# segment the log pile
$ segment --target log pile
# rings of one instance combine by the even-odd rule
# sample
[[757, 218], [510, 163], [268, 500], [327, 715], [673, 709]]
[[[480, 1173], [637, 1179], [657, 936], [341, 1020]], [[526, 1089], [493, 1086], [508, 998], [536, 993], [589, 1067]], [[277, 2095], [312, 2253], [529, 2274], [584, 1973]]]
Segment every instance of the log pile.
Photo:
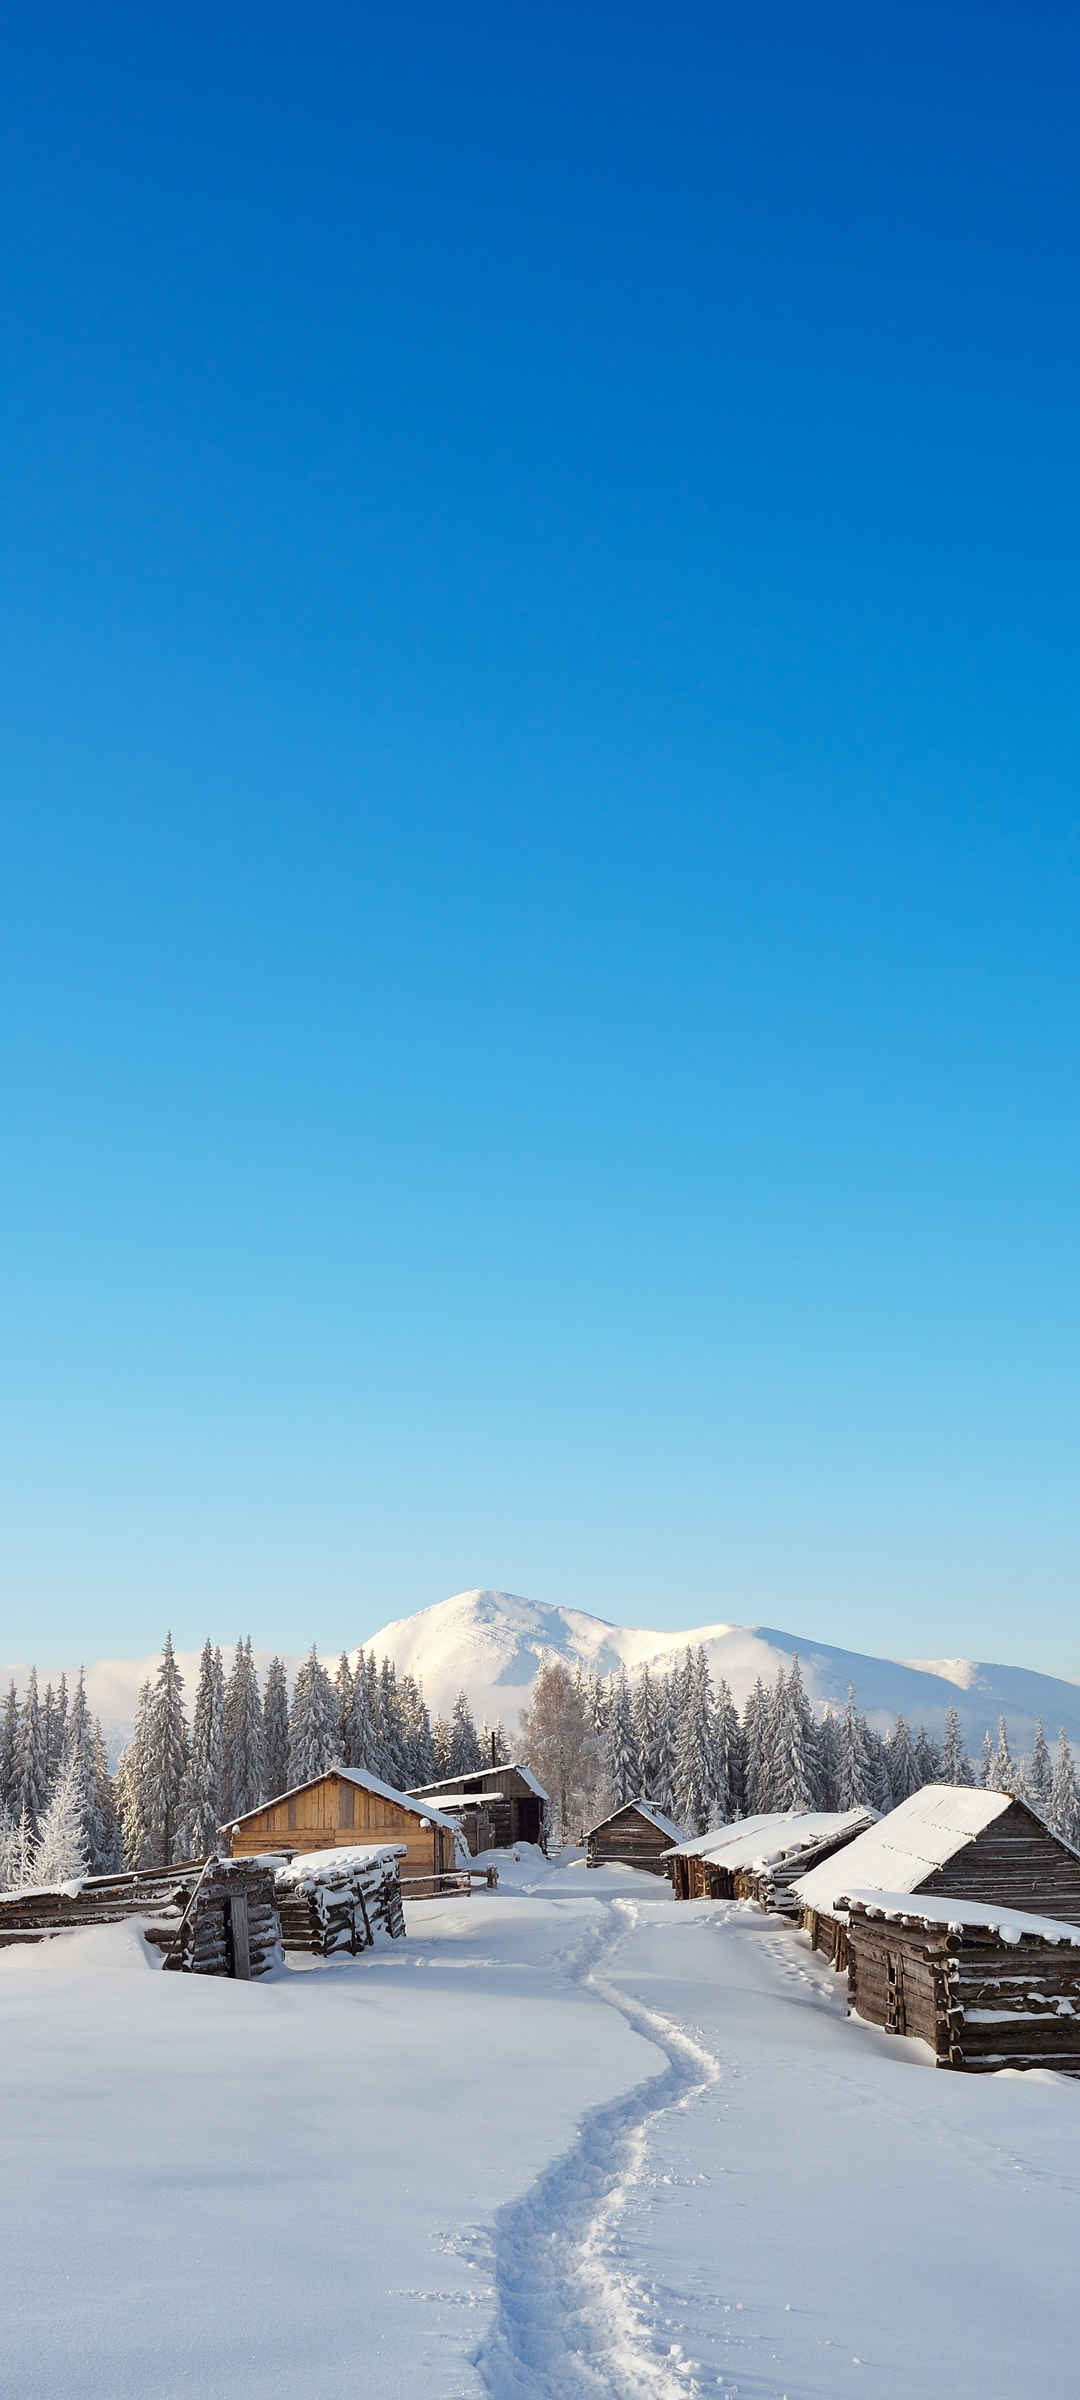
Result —
[[405, 1931], [398, 1861], [405, 1855], [404, 1844], [333, 1849], [274, 1864], [270, 1861], [284, 1950], [303, 1950], [324, 1959], [342, 1953], [356, 1955], [382, 1938], [398, 1939]]
[[133, 1917], [149, 1916], [177, 1926], [206, 1862], [199, 1860], [102, 1877], [85, 1877], [57, 1887], [28, 1889], [0, 1896], [0, 1947], [45, 1939], [57, 1933], [122, 1922]]
[[187, 1903], [181, 1923], [170, 1939], [159, 1929], [148, 1929], [147, 1938], [167, 1951], [162, 1965], [175, 1971], [245, 1980], [259, 1979], [284, 1961], [273, 1866], [261, 1860], [209, 1860]]
[[856, 1903], [851, 1907], [848, 1931], [849, 2007], [863, 2019], [897, 2033], [917, 2036], [929, 2043], [938, 2066], [972, 2073], [1038, 2066], [1080, 2078], [1080, 1933], [1063, 1926], [1060, 1938], [1032, 1930], [1004, 1936], [994, 1924], [949, 1923], [912, 1912], [888, 1916]]

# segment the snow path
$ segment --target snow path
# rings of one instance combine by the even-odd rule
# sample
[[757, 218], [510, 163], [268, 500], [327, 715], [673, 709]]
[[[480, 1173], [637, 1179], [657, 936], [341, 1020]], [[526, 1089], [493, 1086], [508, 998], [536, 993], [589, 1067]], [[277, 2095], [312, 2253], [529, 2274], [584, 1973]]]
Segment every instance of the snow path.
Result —
[[640, 1919], [634, 1900], [600, 1900], [601, 1920], [551, 1963], [610, 2009], [663, 2055], [664, 2068], [628, 2093], [583, 2115], [574, 2145], [541, 2174], [525, 2197], [500, 2211], [495, 2228], [495, 2321], [471, 2360], [492, 2400], [597, 2400], [672, 2400], [701, 2389], [692, 2367], [676, 2346], [660, 2342], [651, 2330], [642, 2285], [616, 2257], [616, 2230], [631, 2191], [642, 2176], [650, 2128], [670, 2110], [686, 2107], [722, 2074], [718, 2060], [679, 2026], [613, 1986], [598, 1973]]

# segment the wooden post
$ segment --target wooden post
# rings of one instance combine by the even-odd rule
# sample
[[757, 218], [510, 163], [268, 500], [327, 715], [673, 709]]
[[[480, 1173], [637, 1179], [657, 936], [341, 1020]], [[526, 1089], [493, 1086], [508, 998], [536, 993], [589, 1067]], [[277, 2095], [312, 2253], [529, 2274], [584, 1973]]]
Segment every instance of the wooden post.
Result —
[[241, 1980], [251, 1980], [250, 1963], [248, 1905], [246, 1892], [236, 1891], [231, 1893], [225, 1904], [227, 1914], [233, 1978]]

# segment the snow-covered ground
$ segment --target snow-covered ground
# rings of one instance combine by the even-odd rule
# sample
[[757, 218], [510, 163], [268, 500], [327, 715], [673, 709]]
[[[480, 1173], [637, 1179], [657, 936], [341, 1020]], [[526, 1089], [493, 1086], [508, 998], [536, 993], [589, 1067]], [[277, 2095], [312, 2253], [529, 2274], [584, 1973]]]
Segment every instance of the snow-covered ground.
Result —
[[677, 1904], [653, 1877], [523, 1857], [494, 1894], [410, 1906], [408, 1942], [355, 1961], [291, 1966], [257, 1987], [160, 1975], [130, 1926], [0, 1953], [0, 2268], [3, 2388], [48, 2400], [220, 2400], [373, 2395], [375, 2400], [664, 2400], [704, 2392], [762, 2400], [905, 2394], [930, 2379], [954, 2400], [1065, 2394], [1077, 2385], [1072, 2290], [1080, 2212], [1080, 2086], [1046, 2076], [936, 2074], [923, 2050], [845, 2020], [843, 1987], [785, 1924], [724, 1903]]

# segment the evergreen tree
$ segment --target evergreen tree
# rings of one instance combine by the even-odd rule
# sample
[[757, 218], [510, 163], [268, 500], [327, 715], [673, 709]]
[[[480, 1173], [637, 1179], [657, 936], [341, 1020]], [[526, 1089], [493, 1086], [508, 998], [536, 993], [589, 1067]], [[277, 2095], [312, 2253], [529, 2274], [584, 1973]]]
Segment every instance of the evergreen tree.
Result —
[[428, 1781], [446, 1781], [451, 1773], [451, 1729], [446, 1719], [440, 1715], [435, 1719], [432, 1729], [432, 1743], [434, 1758], [434, 1774]]
[[147, 1767], [154, 1863], [170, 1864], [183, 1847], [179, 1841], [188, 1753], [188, 1736], [182, 1701], [183, 1679], [173, 1652], [171, 1633], [167, 1633], [152, 1695], [150, 1715]]
[[452, 1714], [450, 1732], [450, 1757], [449, 1774], [462, 1775], [478, 1772], [484, 1764], [475, 1727], [466, 1693], [462, 1688], [457, 1695]]
[[[710, 1824], [729, 1823], [742, 1814], [744, 1797], [743, 1784], [744, 1747], [742, 1730], [729, 1686], [725, 1679], [721, 1679], [711, 1711], [713, 1741], [711, 1771]], [[707, 1697], [711, 1681], [704, 1647], [697, 1654], [700, 1668], [704, 1669]]]
[[606, 1750], [606, 1767], [616, 1806], [621, 1807], [631, 1800], [642, 1796], [644, 1785], [634, 1726], [631, 1694], [626, 1668], [622, 1665], [612, 1693], [608, 1718]]
[[[512, 1759], [507, 1734], [502, 1721], [498, 1720], [491, 1732], [491, 1738], [493, 1745], [493, 1762], [496, 1768], [512, 1764]], [[594, 1717], [594, 1725], [599, 1734], [601, 1729], [598, 1721]]]
[[[265, 1797], [271, 1798], [284, 1793], [288, 1787], [289, 1763], [289, 1708], [286, 1670], [282, 1659], [276, 1655], [270, 1660], [266, 1673], [263, 1701], [263, 1764]], [[347, 1753], [342, 1752], [348, 1764]]]
[[193, 1713], [190, 1748], [184, 1787], [180, 1847], [188, 1857], [205, 1857], [217, 1849], [219, 1827], [225, 1822], [224, 1787], [224, 1732], [225, 1702], [223, 1668], [220, 1654], [207, 1638], [202, 1649]]
[[876, 1806], [878, 1782], [866, 1719], [857, 1707], [853, 1685], [849, 1685], [846, 1705], [837, 1727], [837, 1771], [836, 1806], [843, 1811]]
[[352, 1704], [354, 1679], [347, 1652], [343, 1649], [340, 1655], [334, 1683], [337, 1718], [338, 1757], [344, 1762]]
[[80, 1775], [80, 1762], [76, 1751], [69, 1751], [58, 1775], [52, 1795], [41, 1820], [41, 1828], [33, 1859], [33, 1876], [42, 1886], [54, 1886], [85, 1876], [88, 1865], [84, 1827], [85, 1798]]
[[[395, 1790], [407, 1789], [408, 1773], [405, 1733], [394, 1661], [386, 1654], [381, 1663], [379, 1683], [381, 1747], [384, 1765], [381, 1771], [388, 1784]], [[482, 1764], [475, 1727], [465, 1702], [474, 1753], [473, 1767]], [[470, 1771], [462, 1760], [455, 1759], [451, 1771]], [[458, 1720], [456, 1703], [452, 1747], [456, 1734]], [[459, 1702], [465, 1699], [462, 1692]]]
[[914, 1762], [919, 1788], [939, 1782], [941, 1778], [941, 1753], [923, 1725], [919, 1724], [914, 1745]]
[[997, 1749], [992, 1758], [988, 1788], [1002, 1794], [1013, 1794], [1017, 1787], [1017, 1771], [1010, 1752], [1005, 1718], [1002, 1714], [999, 1718], [999, 1729]]
[[9, 1683], [0, 1725], [0, 1807], [13, 1829], [17, 1823], [17, 1766], [19, 1746], [19, 1709], [15, 1683], [13, 1677]]
[[688, 1690], [685, 1686], [675, 1748], [674, 1817], [692, 1833], [703, 1834], [710, 1822], [725, 1821], [720, 1813], [723, 1803], [715, 1782], [714, 1737], [715, 1733], [711, 1679], [704, 1653], [700, 1653], [705, 1675], [696, 1670]]
[[19, 1717], [16, 1757], [15, 1813], [21, 1818], [25, 1814], [32, 1840], [36, 1841], [47, 1799], [47, 1775], [44, 1736], [36, 1667], [31, 1667], [25, 1696]]
[[381, 1756], [371, 1712], [370, 1685], [365, 1654], [361, 1649], [354, 1675], [349, 1719], [345, 1730], [344, 1762], [352, 1767], [381, 1777]]
[[0, 1802], [0, 1895], [8, 1894], [17, 1889], [22, 1878], [22, 1862], [20, 1854], [19, 1828], [6, 1803]]
[[334, 1763], [337, 1756], [337, 1726], [335, 1694], [327, 1671], [318, 1658], [315, 1643], [296, 1676], [290, 1720], [289, 1784], [294, 1787], [319, 1777]]
[[889, 1782], [892, 1802], [895, 1807], [913, 1795], [920, 1786], [913, 1747], [908, 1727], [902, 1714], [898, 1714], [893, 1731], [886, 1743]]
[[68, 1725], [69, 1699], [66, 1673], [62, 1672], [56, 1694], [54, 1716], [54, 1731], [55, 1753], [51, 1762], [51, 1769], [54, 1779], [59, 1773], [63, 1764], [66, 1750]]
[[1054, 1764], [1049, 1806], [1049, 1821], [1061, 1838], [1076, 1848], [1080, 1848], [1080, 1797], [1071, 1749], [1065, 1731], [1061, 1728]]
[[819, 1757], [816, 1725], [802, 1682], [798, 1653], [793, 1656], [789, 1672], [779, 1669], [768, 1725], [769, 1748], [766, 1761], [767, 1809], [781, 1811], [804, 1811], [816, 1807], [819, 1784]]
[[[654, 1785], [651, 1796], [659, 1809], [670, 1817], [676, 1813], [676, 1751], [682, 1714], [679, 1702], [678, 1679], [667, 1673], [658, 1685], [658, 1723]], [[709, 1703], [711, 1716], [711, 1683], [710, 1679]]]
[[1041, 1814], [1047, 1814], [1053, 1783], [1053, 1768], [1042, 1720], [1037, 1719], [1032, 1752], [1025, 1779], [1026, 1795]]
[[972, 1786], [974, 1779], [961, 1728], [958, 1712], [953, 1704], [946, 1709], [944, 1744], [941, 1757], [940, 1781], [953, 1786]]
[[838, 1720], [831, 1706], [825, 1709], [818, 1731], [821, 1807], [831, 1811], [839, 1808], [840, 1768], [840, 1737]]
[[45, 1787], [47, 1796], [51, 1796], [60, 1764], [56, 1719], [56, 1697], [51, 1680], [46, 1684], [41, 1703], [42, 1743], [45, 1768]]
[[124, 1865], [123, 1842], [117, 1806], [114, 1782], [109, 1771], [106, 1747], [100, 1720], [95, 1718], [92, 1743], [93, 1793], [87, 1842], [90, 1871], [95, 1874], [109, 1874], [121, 1871]]
[[647, 1662], [642, 1667], [632, 1693], [631, 1714], [641, 1780], [639, 1796], [653, 1799], [659, 1774], [660, 1756], [660, 1697], [658, 1687]]
[[263, 1709], [250, 1635], [245, 1640], [238, 1638], [232, 1667], [227, 1680], [224, 1697], [222, 1786], [223, 1822], [231, 1823], [251, 1810], [266, 1796]]
[[770, 1703], [762, 1680], [759, 1674], [747, 1699], [743, 1714], [743, 1742], [745, 1807], [747, 1815], [754, 1816], [765, 1812], [768, 1805], [766, 1794], [768, 1779], [766, 1757], [767, 1737]]
[[[406, 1673], [399, 1681], [398, 1694], [406, 1758], [406, 1791], [425, 1785], [435, 1779], [434, 1754], [430, 1719], [420, 1685], [411, 1674]], [[491, 1755], [491, 1741], [489, 1736], [485, 1742], [485, 1759]]]
[[995, 1762], [992, 1737], [988, 1727], [984, 1733], [980, 1775], [979, 1782], [981, 1788], [994, 1789], [993, 1779]]
[[141, 1687], [132, 1738], [119, 1763], [116, 1784], [116, 1793], [126, 1865], [131, 1869], [158, 1863], [154, 1843], [154, 1810], [151, 1792], [151, 1726], [153, 1703], [153, 1687], [148, 1679]]

